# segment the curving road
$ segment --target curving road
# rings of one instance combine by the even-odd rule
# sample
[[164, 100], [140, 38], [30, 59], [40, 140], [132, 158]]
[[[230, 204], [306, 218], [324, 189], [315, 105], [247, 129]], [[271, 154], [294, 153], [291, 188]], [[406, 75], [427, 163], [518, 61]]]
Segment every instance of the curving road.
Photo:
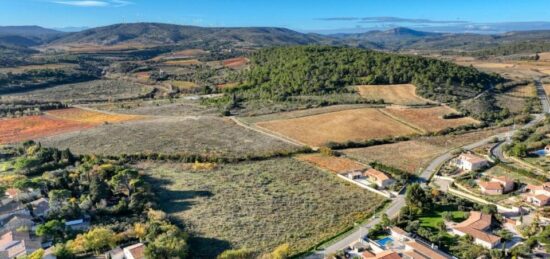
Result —
[[[338, 241], [324, 249], [323, 251], [319, 251], [307, 257], [312, 259], [317, 258], [324, 258], [325, 255], [344, 249], [350, 245], [350, 244], [364, 236], [369, 231], [367, 230], [379, 222], [380, 218], [373, 218], [373, 219], [364, 224]], [[448, 151], [432, 160], [430, 164], [422, 171], [418, 178], [422, 184], [427, 184], [432, 176], [441, 165], [453, 157], [452, 151]], [[537, 114], [533, 120], [522, 127], [523, 128], [529, 127], [539, 122], [544, 119], [544, 114], [550, 114], [550, 101], [539, 79], [534, 79], [537, 90], [537, 94], [542, 104], [543, 114]], [[405, 204], [404, 194], [402, 194], [393, 199], [391, 203], [384, 212], [391, 218], [397, 216], [400, 210]], [[507, 132], [501, 133], [462, 147], [465, 150], [471, 150], [489, 143], [496, 137], [500, 139], [513, 135], [516, 130], [515, 128]], [[493, 155], [504, 161], [502, 153], [502, 147], [505, 142], [501, 142], [496, 147], [492, 149]]]

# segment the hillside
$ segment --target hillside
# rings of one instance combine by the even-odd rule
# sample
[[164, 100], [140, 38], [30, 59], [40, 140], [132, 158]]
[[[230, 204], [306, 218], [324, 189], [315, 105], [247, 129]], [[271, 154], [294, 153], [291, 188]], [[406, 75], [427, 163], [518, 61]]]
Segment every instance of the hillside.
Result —
[[0, 26], [0, 45], [26, 47], [35, 46], [47, 43], [62, 36], [64, 33], [58, 31], [37, 26]]
[[246, 28], [212, 28], [153, 23], [134, 23], [130, 24], [117, 24], [104, 27], [95, 28], [71, 34], [52, 42], [50, 46], [75, 45], [85, 45], [108, 46], [124, 45], [133, 46], [150, 46], [184, 44], [199, 43], [206, 44], [214, 42], [227, 44], [231, 44], [237, 46], [263, 46], [282, 45], [311, 44], [319, 42], [326, 39], [322, 37], [315, 35], [304, 34], [287, 29], [281, 28], [256, 27]]
[[348, 91], [347, 86], [362, 84], [393, 84], [412, 83], [417, 86], [417, 93], [427, 98], [447, 102], [470, 98], [493, 85], [505, 81], [501, 77], [480, 72], [474, 68], [461, 66], [447, 62], [415, 56], [399, 55], [346, 47], [324, 47], [301, 46], [297, 47], [286, 47], [272, 48], [261, 50], [252, 55], [251, 59], [252, 65], [250, 71], [245, 73], [243, 87], [236, 90], [249, 98], [272, 99], [285, 99], [291, 96], [306, 95], [320, 95], [330, 93], [340, 93]]

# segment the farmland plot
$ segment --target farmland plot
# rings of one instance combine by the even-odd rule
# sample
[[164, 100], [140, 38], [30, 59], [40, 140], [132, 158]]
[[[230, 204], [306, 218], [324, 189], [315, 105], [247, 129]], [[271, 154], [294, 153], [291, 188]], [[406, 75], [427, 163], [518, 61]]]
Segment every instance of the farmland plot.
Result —
[[442, 119], [443, 115], [454, 113], [457, 111], [445, 106], [434, 107], [417, 109], [387, 108], [383, 110], [386, 112], [418, 127], [430, 132], [436, 132], [447, 128], [451, 128], [469, 124], [476, 124], [480, 122], [469, 117], [453, 119]]
[[401, 136], [414, 134], [419, 132], [408, 126], [389, 117], [377, 109], [365, 108], [333, 112], [310, 116], [288, 119], [260, 122], [255, 125], [286, 136], [312, 146], [321, 146], [329, 142], [345, 142], [351, 140], [360, 140], [381, 138], [393, 136]]
[[363, 85], [357, 86], [358, 91], [361, 96], [369, 100], [384, 100], [385, 103], [397, 104], [402, 105], [410, 105], [432, 103], [432, 101], [428, 100], [416, 95], [416, 87], [411, 84], [399, 84], [397, 85]]
[[93, 125], [74, 121], [69, 121], [52, 118], [45, 116], [26, 116], [26, 117], [7, 119], [0, 119], [0, 144], [14, 143], [63, 133], [90, 128]]
[[5, 95], [3, 97], [4, 100], [32, 100], [48, 102], [49, 101], [76, 102], [93, 100], [96, 101], [103, 101], [138, 97], [149, 93], [154, 89], [151, 87], [126, 81], [112, 80], [97, 80], [93, 81], [73, 84], [67, 84], [29, 92]]
[[45, 113], [51, 117], [52, 117], [64, 120], [93, 124], [112, 123], [141, 119], [141, 116], [131, 115], [108, 114], [106, 113], [98, 112], [76, 108], [70, 108], [68, 109], [53, 110]]
[[74, 134], [69, 133], [64, 135], [40, 140], [44, 145], [62, 148], [69, 148], [74, 152], [80, 154], [96, 154], [113, 155], [143, 153], [183, 154], [216, 155], [230, 157], [240, 157], [248, 155], [255, 155], [281, 151], [295, 150], [297, 147], [284, 142], [241, 127], [229, 120], [213, 117], [205, 117], [201, 118], [195, 117], [165, 117], [162, 118], [102, 125], [95, 128]]
[[261, 252], [266, 252], [283, 243], [290, 243], [292, 253], [304, 251], [320, 241], [332, 236], [371, 214], [383, 201], [382, 197], [343, 181], [328, 173], [322, 172], [313, 167], [290, 158], [283, 158], [263, 161], [222, 165], [211, 171], [193, 171], [183, 164], [165, 163], [151, 163], [139, 165], [151, 177], [164, 211], [178, 219], [197, 235], [190, 240], [191, 252], [198, 258], [214, 258], [222, 249], [246, 247]]
[[295, 157], [299, 160], [306, 162], [335, 173], [342, 173], [356, 170], [360, 170], [366, 168], [365, 165], [351, 159], [343, 157], [329, 156], [322, 155], [316, 154], [310, 155], [303, 155]]

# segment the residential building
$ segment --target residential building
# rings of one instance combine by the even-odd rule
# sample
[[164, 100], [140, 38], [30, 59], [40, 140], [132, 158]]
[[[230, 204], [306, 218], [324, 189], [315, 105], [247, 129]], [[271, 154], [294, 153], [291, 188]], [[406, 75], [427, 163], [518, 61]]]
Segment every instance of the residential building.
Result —
[[440, 251], [432, 245], [430, 246], [420, 241], [412, 239], [414, 240], [409, 241], [405, 243], [405, 249], [403, 252], [403, 258], [412, 259], [425, 259], [429, 258], [434, 259], [451, 259], [452, 257]]
[[488, 166], [489, 164], [487, 160], [473, 154], [469, 153], [462, 153], [456, 160], [455, 165], [459, 168], [463, 170], [470, 171], [476, 171]]
[[361, 171], [351, 171], [353, 172], [349, 172], [345, 174], [346, 177], [351, 180], [354, 180], [362, 178], [363, 175]]
[[139, 243], [126, 247], [123, 249], [124, 253], [124, 258], [127, 259], [144, 259], [145, 257], [145, 247], [143, 243]]
[[501, 177], [494, 177], [489, 181], [479, 181], [478, 184], [482, 193], [484, 194], [491, 195], [500, 195], [513, 191], [514, 187], [514, 182], [513, 180], [503, 176]]
[[124, 252], [122, 248], [118, 247], [116, 248], [111, 250], [106, 253], [105, 254], [105, 258], [116, 259], [124, 259]]
[[89, 229], [90, 225], [88, 221], [86, 221], [83, 219], [76, 219], [78, 220], [73, 220], [65, 222], [65, 226], [71, 229], [72, 230], [83, 231]]
[[380, 171], [373, 168], [371, 168], [366, 171], [365, 170], [364, 176], [371, 182], [375, 183], [378, 187], [385, 188], [386, 188], [396, 182], [384, 173]]
[[29, 215], [12, 215], [10, 216], [5, 218], [1, 220], [0, 221], [0, 232], [1, 232], [8, 230], [15, 230], [21, 228], [32, 229], [34, 222], [32, 221], [32, 217]]
[[31, 240], [30, 236], [28, 231], [23, 232], [10, 231], [0, 236], [0, 255], [4, 256], [0, 258], [15, 258], [31, 254], [33, 252], [41, 248], [40, 242], [37, 240]]
[[409, 233], [402, 229], [394, 226], [394, 227], [389, 228], [392, 239], [402, 242], [408, 241], [410, 238], [410, 237]]
[[550, 182], [546, 182], [548, 183], [544, 183], [541, 185], [528, 185], [526, 189], [527, 193], [525, 197], [527, 202], [539, 207], [545, 206], [550, 204]]
[[9, 217], [10, 217], [14, 215], [30, 215], [30, 211], [20, 202], [12, 200], [14, 199], [9, 198], [8, 199], [4, 199], [0, 205], [0, 221], [2, 221]]
[[453, 232], [454, 233], [460, 236], [469, 235], [473, 237], [475, 243], [484, 247], [488, 249], [491, 249], [499, 245], [501, 241], [501, 238], [489, 232], [490, 229], [493, 222], [493, 218], [492, 215], [480, 213], [482, 212], [472, 211], [468, 219], [458, 224], [452, 228]]
[[362, 258], [367, 259], [401, 259], [402, 257], [397, 253], [393, 251], [388, 250], [377, 254], [372, 253], [367, 251], [362, 254]]
[[46, 216], [46, 215], [49, 210], [49, 202], [47, 198], [41, 198], [34, 201], [30, 202], [30, 204], [32, 208], [32, 212], [35, 217], [41, 217]]

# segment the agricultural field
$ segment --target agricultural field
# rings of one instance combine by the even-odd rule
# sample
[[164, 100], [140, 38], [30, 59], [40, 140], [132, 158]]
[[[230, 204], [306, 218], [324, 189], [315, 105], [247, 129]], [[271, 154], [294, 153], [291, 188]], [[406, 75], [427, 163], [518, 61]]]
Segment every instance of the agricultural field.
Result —
[[434, 107], [417, 109], [407, 108], [390, 108], [384, 109], [384, 111], [398, 118], [398, 120], [404, 120], [406, 123], [411, 124], [427, 132], [436, 132], [448, 128], [452, 128], [464, 125], [480, 123], [476, 120], [468, 117], [452, 119], [443, 119], [442, 117], [445, 115], [458, 112], [446, 106], [438, 106]]
[[39, 139], [44, 145], [62, 148], [69, 148], [77, 154], [97, 154], [112, 155], [146, 153], [177, 154], [193, 154], [232, 157], [241, 157], [251, 155], [269, 154], [279, 151], [292, 151], [298, 147], [287, 143], [241, 127], [237, 125], [231, 120], [213, 117], [163, 117], [161, 118], [102, 125], [92, 129], [76, 133], [69, 133], [49, 138]]
[[68, 109], [52, 110], [45, 113], [50, 117], [53, 117], [58, 119], [77, 122], [93, 124], [97, 125], [107, 123], [114, 123], [142, 119], [142, 116], [130, 115], [116, 114], [112, 114], [88, 110], [77, 108], [70, 108]]
[[469, 66], [471, 65], [480, 70], [485, 72], [492, 73], [497, 73], [507, 78], [515, 80], [532, 80], [533, 77], [543, 77], [549, 75], [546, 73], [550, 68], [548, 64], [540, 62], [528, 61], [517, 61], [513, 62], [511, 61], [506, 63], [497, 61], [488, 61], [472, 59], [473, 60], [462, 61], [464, 60], [454, 60], [457, 64], [465, 66]]
[[0, 119], [0, 144], [14, 143], [29, 140], [45, 137], [68, 132], [83, 130], [91, 127], [94, 125], [74, 121], [70, 121], [53, 118], [46, 116], [26, 116], [26, 117], [7, 119]]
[[296, 159], [309, 163], [313, 165], [330, 171], [336, 173], [343, 173], [358, 170], [365, 169], [367, 166], [351, 159], [343, 157], [331, 156], [316, 154], [309, 154], [307, 155], [301, 155], [296, 157]]
[[187, 100], [183, 98], [175, 100], [162, 99], [156, 100], [144, 101], [140, 100], [112, 103], [99, 104], [90, 106], [92, 108], [108, 112], [127, 114], [140, 115], [165, 116], [189, 116], [212, 115], [219, 115], [219, 111], [214, 107], [208, 107], [201, 105], [199, 100]]
[[416, 95], [416, 87], [411, 84], [399, 84], [397, 85], [361, 85], [357, 86], [357, 90], [361, 96], [369, 100], [384, 100], [385, 103], [388, 103], [402, 105], [417, 105], [431, 103], [433, 102]]
[[183, 60], [173, 60], [165, 61], [164, 64], [168, 65], [181, 66], [194, 65], [198, 65], [202, 63], [199, 60], [195, 59], [185, 59]]
[[222, 165], [211, 171], [192, 171], [187, 164], [161, 163], [143, 163], [137, 166], [149, 175], [155, 186], [163, 210], [182, 222], [191, 232], [198, 235], [190, 240], [191, 253], [198, 258], [215, 258], [223, 249], [244, 247], [263, 252], [268, 251], [283, 243], [290, 243], [292, 254], [304, 251], [321, 241], [332, 236], [368, 216], [383, 202], [383, 198], [339, 179], [335, 176], [318, 170], [310, 165], [291, 158], [283, 158], [264, 161]]
[[364, 163], [368, 163], [376, 161], [392, 166], [411, 173], [417, 173], [432, 160], [439, 155], [467, 144], [475, 142], [496, 134], [507, 131], [507, 128], [500, 128], [496, 129], [479, 131], [458, 135], [435, 136], [423, 137], [413, 140], [395, 143], [362, 148], [349, 149], [342, 151], [348, 156]]
[[497, 101], [497, 105], [500, 107], [506, 108], [512, 113], [520, 113], [524, 111], [527, 103], [527, 99], [526, 98], [518, 97], [510, 95], [505, 94], [501, 94], [501, 95], [494, 96]]
[[225, 60], [222, 61], [223, 66], [228, 68], [235, 69], [239, 69], [244, 67], [248, 64], [249, 60], [247, 58], [243, 57], [236, 57], [238, 58], [233, 58]]
[[288, 137], [311, 146], [321, 146], [331, 142], [345, 142], [351, 140], [359, 140], [383, 138], [388, 137], [410, 135], [418, 133], [418, 131], [404, 124], [393, 119], [386, 115], [378, 109], [364, 108], [332, 112], [317, 115], [288, 119], [260, 122], [256, 124], [258, 127], [266, 129]]
[[535, 97], [537, 96], [536, 92], [536, 88], [534, 84], [529, 84], [525, 85], [520, 85], [513, 88], [507, 91], [506, 94], [511, 96], [518, 97]]
[[33, 65], [20, 66], [16, 67], [12, 67], [0, 68], [0, 73], [7, 73], [18, 74], [34, 70], [42, 70], [46, 69], [51, 70], [62, 69], [60, 70], [66, 69], [70, 69], [75, 68], [78, 66], [74, 64], [64, 63], [57, 63], [55, 64]]
[[145, 95], [151, 92], [154, 89], [151, 87], [135, 83], [125, 81], [111, 80], [96, 80], [82, 83], [60, 85], [44, 89], [36, 90], [24, 93], [10, 94], [2, 96], [2, 100], [31, 100], [47, 102], [50, 101], [73, 102], [105, 101], [112, 100], [130, 98], [134, 98]]
[[174, 88], [185, 91], [193, 90], [198, 88], [199, 87], [196, 83], [188, 81], [175, 80], [171, 80], [170, 83]]

